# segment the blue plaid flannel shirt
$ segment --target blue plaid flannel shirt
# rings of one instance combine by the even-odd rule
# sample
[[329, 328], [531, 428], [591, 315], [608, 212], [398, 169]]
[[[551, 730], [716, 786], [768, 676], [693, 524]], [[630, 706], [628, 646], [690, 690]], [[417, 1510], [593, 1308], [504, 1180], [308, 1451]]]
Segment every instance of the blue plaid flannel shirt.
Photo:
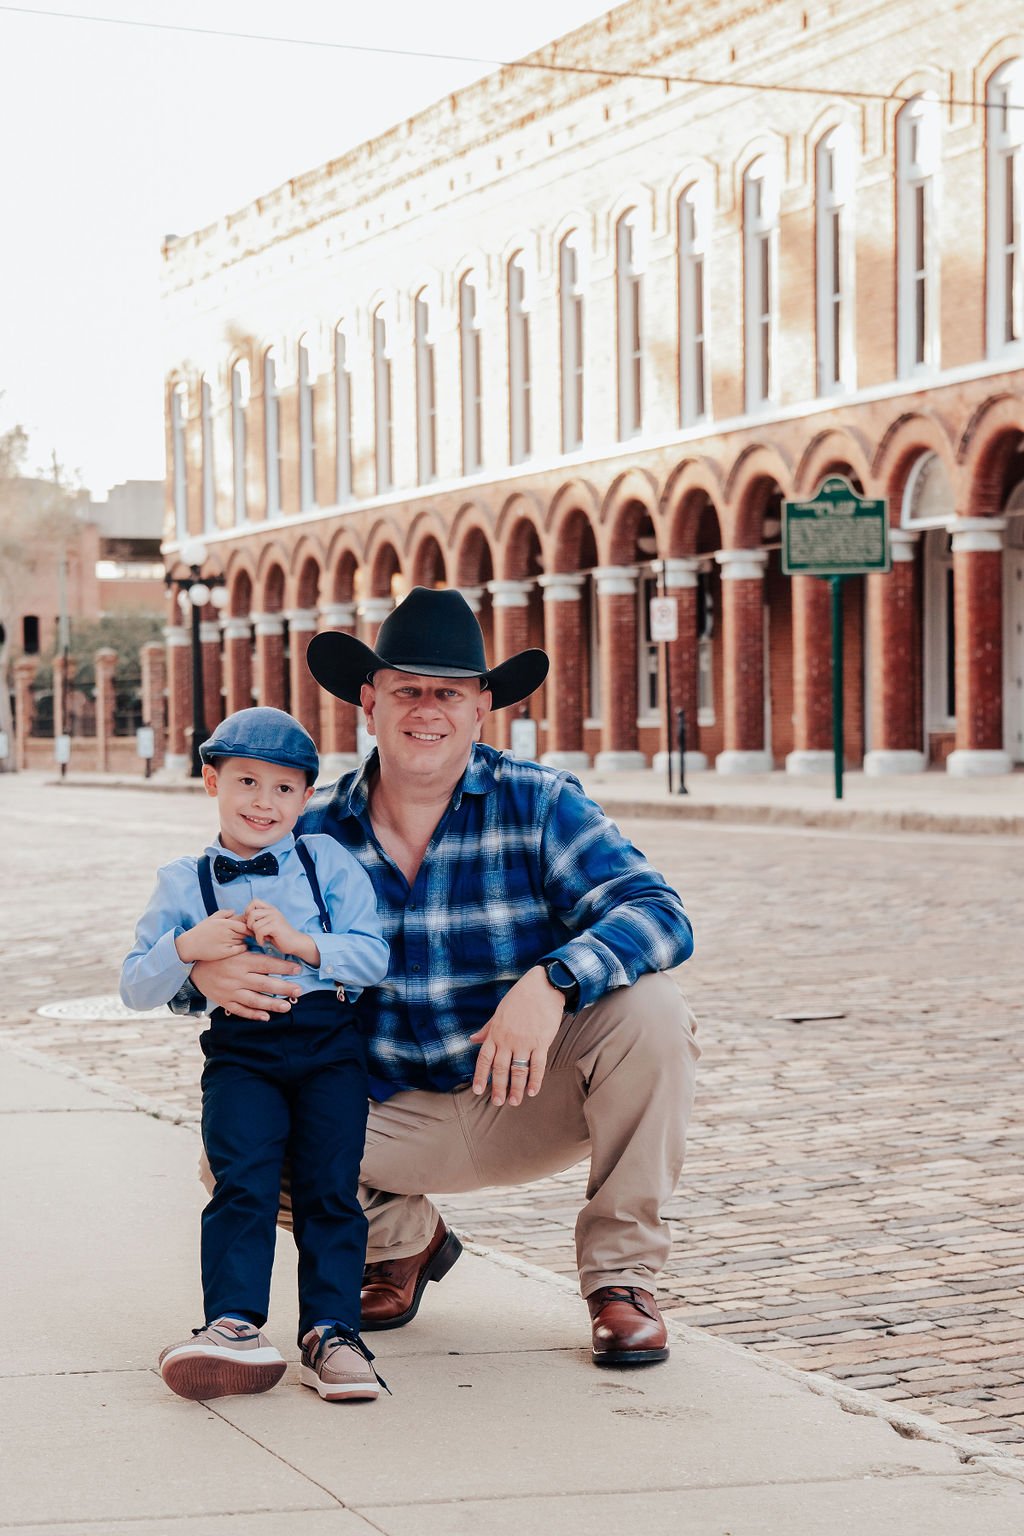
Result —
[[392, 962], [384, 982], [365, 991], [358, 1005], [368, 1034], [371, 1092], [379, 1100], [407, 1087], [445, 1092], [472, 1079], [478, 1048], [468, 1038], [489, 1020], [502, 996], [530, 968], [543, 960], [560, 958], [578, 980], [582, 1007], [647, 973], [675, 967], [693, 953], [692, 929], [679, 897], [570, 774], [507, 757], [490, 746], [475, 745], [466, 770], [434, 834], [412, 887], [379, 846], [369, 819], [369, 788], [378, 765], [375, 751], [353, 772], [314, 794], [296, 830], [330, 834], [353, 854], [370, 876]]

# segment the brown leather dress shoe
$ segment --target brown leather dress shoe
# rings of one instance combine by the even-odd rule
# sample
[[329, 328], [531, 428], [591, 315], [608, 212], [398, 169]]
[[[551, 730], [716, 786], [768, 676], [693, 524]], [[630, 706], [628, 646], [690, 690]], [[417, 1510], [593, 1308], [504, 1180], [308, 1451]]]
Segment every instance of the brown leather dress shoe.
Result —
[[408, 1257], [367, 1264], [364, 1269], [361, 1297], [361, 1326], [363, 1331], [386, 1330], [400, 1327], [413, 1319], [419, 1307], [422, 1293], [428, 1281], [441, 1281], [463, 1252], [460, 1240], [439, 1218], [433, 1237], [425, 1250]]
[[592, 1321], [593, 1343], [592, 1358], [595, 1364], [605, 1366], [632, 1366], [664, 1361], [669, 1355], [666, 1327], [652, 1294], [631, 1286], [606, 1286], [595, 1291], [586, 1299]]

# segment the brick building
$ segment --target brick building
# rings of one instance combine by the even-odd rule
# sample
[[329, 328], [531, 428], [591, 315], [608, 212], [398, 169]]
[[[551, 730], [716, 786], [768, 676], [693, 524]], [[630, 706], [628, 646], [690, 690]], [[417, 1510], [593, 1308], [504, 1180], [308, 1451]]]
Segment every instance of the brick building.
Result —
[[[829, 613], [825, 582], [781, 574], [781, 501], [812, 494], [826, 473], [844, 473], [863, 494], [889, 500], [893, 571], [845, 582], [847, 758], [875, 773], [914, 771], [936, 761], [959, 773], [1001, 772], [1024, 760], [1024, 29], [1018, 0], [970, 0], [940, 8], [917, 0], [834, 0], [811, 9], [796, 0], [709, 0], [697, 7], [633, 0], [532, 56], [535, 63], [615, 68], [617, 76], [518, 67], [500, 71], [199, 233], [166, 242], [168, 500], [165, 556], [176, 573], [183, 539], [201, 534], [231, 597], [222, 615], [207, 609], [201, 631], [207, 719], [258, 699], [292, 708], [336, 762], [356, 750], [355, 711], [319, 695], [302, 662], [316, 628], [350, 628], [371, 642], [390, 605], [413, 583], [458, 585], [477, 608], [495, 660], [532, 642], [552, 653], [551, 679], [530, 704], [546, 761], [634, 768], [667, 749], [663, 672], [647, 631], [648, 596], [661, 589], [678, 598], [681, 631], [671, 647], [671, 707], [685, 709], [692, 768], [823, 770], [830, 750]], [[188, 638], [173, 613], [168, 635], [170, 761], [181, 767], [190, 712]], [[511, 721], [497, 716], [488, 729], [504, 746]]]

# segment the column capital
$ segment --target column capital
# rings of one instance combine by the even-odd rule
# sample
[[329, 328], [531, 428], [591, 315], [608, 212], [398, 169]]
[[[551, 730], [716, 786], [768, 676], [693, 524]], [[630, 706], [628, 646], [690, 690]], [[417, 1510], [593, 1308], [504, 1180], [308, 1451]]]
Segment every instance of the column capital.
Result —
[[166, 626], [163, 631], [165, 641], [168, 647], [187, 647], [190, 643], [190, 634], [185, 628], [178, 626]]
[[113, 649], [108, 647], [104, 647], [97, 650], [94, 654], [94, 663], [97, 668], [102, 668], [106, 670], [112, 669], [116, 664], [118, 657], [118, 653]]
[[763, 580], [769, 552], [761, 548], [748, 549], [723, 549], [716, 552], [714, 558], [721, 568], [721, 580]]
[[682, 590], [695, 588], [698, 584], [698, 579], [705, 560], [700, 557], [668, 557], [661, 562], [666, 591]]
[[945, 525], [952, 538], [952, 553], [999, 553], [1003, 547], [1006, 518], [984, 518], [957, 517]]
[[255, 635], [259, 637], [269, 637], [282, 636], [284, 631], [284, 615], [280, 613], [253, 613], [250, 617]]
[[494, 608], [526, 608], [529, 604], [529, 596], [534, 586], [534, 580], [496, 580], [487, 583], [487, 589], [491, 594]]
[[232, 616], [226, 618], [221, 621], [224, 642], [240, 640], [249, 641], [252, 636], [252, 623], [249, 617]]
[[321, 624], [328, 628], [349, 629], [354, 628], [356, 621], [356, 606], [354, 602], [341, 602], [322, 605], [319, 612], [319, 619]]
[[357, 615], [367, 622], [379, 624], [383, 622], [392, 611], [395, 605], [392, 596], [369, 596], [362, 599], [357, 606]]
[[893, 563], [912, 563], [915, 558], [915, 553], [920, 537], [919, 531], [900, 528], [890, 528], [889, 533], [891, 557]]
[[599, 596], [632, 595], [636, 592], [638, 572], [635, 566], [609, 566], [594, 568], [591, 573], [596, 583]]
[[219, 620], [201, 621], [199, 628], [199, 641], [204, 644], [210, 643], [219, 645], [221, 641], [221, 626]]
[[317, 625], [317, 610], [312, 608], [305, 609], [294, 609], [285, 611], [284, 616], [288, 622], [290, 631], [299, 633], [316, 631]]
[[585, 574], [548, 574], [537, 577], [537, 584], [541, 587], [544, 602], [555, 602], [580, 601], [581, 591], [586, 579]]
[[480, 586], [465, 586], [457, 589], [465, 600], [473, 613], [479, 614], [485, 589], [482, 585]]

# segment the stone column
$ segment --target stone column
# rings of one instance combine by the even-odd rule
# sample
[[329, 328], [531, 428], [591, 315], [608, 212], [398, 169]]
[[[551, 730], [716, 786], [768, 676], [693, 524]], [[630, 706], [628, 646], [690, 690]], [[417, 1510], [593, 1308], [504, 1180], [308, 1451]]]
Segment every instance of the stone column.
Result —
[[637, 653], [637, 570], [633, 567], [596, 567], [592, 572], [596, 585], [599, 608], [600, 664], [602, 709], [601, 748], [595, 759], [594, 767], [605, 772], [634, 771], [647, 768], [647, 758], [638, 750], [637, 717], [638, 702]]
[[831, 595], [829, 583], [821, 577], [797, 575], [790, 579], [793, 631], [794, 750], [787, 755], [785, 767], [789, 774], [825, 774], [833, 771], [831, 672]]
[[223, 717], [222, 688], [222, 628], [219, 620], [202, 620], [199, 629], [200, 652], [203, 683], [204, 725], [208, 736]]
[[1003, 537], [1007, 521], [1001, 518], [957, 518], [951, 525], [954, 578], [956, 699], [956, 747], [946, 761], [948, 774], [963, 777], [1011, 773], [1013, 764], [1003, 740]]
[[551, 664], [547, 685], [548, 750], [541, 757], [541, 763], [577, 773], [590, 767], [590, 756], [583, 750], [584, 694], [586, 651], [582, 622], [581, 592], [587, 576], [579, 574], [549, 574], [537, 578], [543, 594], [545, 629], [545, 645]]
[[765, 749], [764, 650], [764, 612], [763, 589], [767, 552], [761, 549], [720, 550], [715, 557], [721, 567], [723, 612], [724, 720], [725, 750], [716, 757], [716, 772], [742, 775], [772, 771], [772, 754]]
[[[323, 749], [321, 756], [321, 778], [328, 779], [357, 767], [360, 760], [356, 748], [357, 709], [317, 686], [320, 712], [320, 737]], [[355, 604], [350, 602], [323, 605], [319, 615], [321, 629], [355, 634], [357, 618]]]
[[922, 728], [918, 713], [919, 688], [914, 685], [919, 673], [919, 619], [915, 590], [915, 558], [919, 535], [916, 531], [890, 528], [891, 570], [887, 573], [867, 576], [868, 642], [871, 670], [871, 725], [872, 749], [864, 755], [864, 775], [873, 777], [924, 772], [927, 762], [921, 746]]
[[114, 672], [118, 658], [116, 651], [109, 648], [102, 648], [94, 655], [95, 677], [96, 732], [96, 770], [104, 773], [110, 771], [111, 743], [114, 733], [114, 711], [115, 703]]
[[[496, 664], [529, 647], [529, 602], [534, 583], [530, 580], [496, 580], [488, 583], [487, 587], [492, 597], [492, 610], [494, 618], [494, 654], [492, 661]], [[510, 745], [510, 719], [507, 709], [496, 712], [491, 718], [496, 747], [505, 751]]]
[[290, 639], [291, 699], [291, 712], [311, 734], [319, 747], [322, 743], [320, 724], [320, 690], [306, 664], [306, 650], [317, 628], [317, 609], [295, 609], [287, 612]]
[[222, 621], [222, 643], [225, 707], [226, 714], [230, 715], [253, 704], [253, 646], [251, 621], [249, 617], [228, 617]]
[[[685, 714], [688, 743], [696, 740], [698, 701], [697, 658], [697, 600], [698, 576], [704, 559], [694, 557], [668, 558], [664, 561], [665, 595], [676, 598], [678, 621], [677, 640], [668, 643], [671, 689], [670, 705], [672, 740], [668, 741], [668, 725], [665, 719], [665, 680], [663, 669], [659, 668], [659, 738], [661, 746], [651, 763], [657, 772], [666, 773], [668, 754], [671, 750], [673, 770], [678, 773], [679, 761], [676, 731], [677, 710], [682, 709]], [[687, 774], [708, 769], [706, 754], [687, 746], [685, 768]]]
[[360, 637], [369, 647], [374, 648], [380, 627], [394, 607], [394, 599], [390, 595], [365, 597], [358, 605], [357, 612], [361, 632]]
[[33, 727], [34, 701], [32, 687], [38, 667], [36, 657], [22, 656], [14, 663], [16, 732], [14, 747], [14, 765], [19, 771], [28, 768], [28, 743]]
[[252, 614], [252, 620], [256, 641], [256, 681], [255, 692], [259, 705], [283, 709], [285, 698], [284, 675], [284, 614]]
[[158, 642], [150, 642], [140, 648], [142, 712], [142, 723], [153, 730], [154, 742], [152, 769], [157, 770], [163, 766], [166, 743], [166, 658], [164, 646]]
[[192, 703], [190, 634], [183, 626], [168, 626], [164, 632], [167, 650], [166, 662], [168, 710], [167, 746], [164, 764], [164, 773], [177, 777], [189, 775], [191, 762], [187, 747], [186, 731], [192, 724]]

